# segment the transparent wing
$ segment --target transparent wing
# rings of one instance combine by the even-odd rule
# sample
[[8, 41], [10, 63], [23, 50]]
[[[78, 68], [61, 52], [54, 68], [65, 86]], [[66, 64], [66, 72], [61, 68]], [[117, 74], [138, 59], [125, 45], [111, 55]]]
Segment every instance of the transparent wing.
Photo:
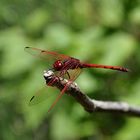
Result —
[[80, 68], [72, 70], [70, 70], [68, 71], [69, 75], [70, 76], [67, 76], [67, 72], [64, 76], [63, 74], [64, 78], [68, 78], [69, 81], [68, 82], [61, 92], [58, 94], [59, 93], [54, 90], [56, 88], [49, 86], [47, 86], [38, 91], [30, 100], [29, 105], [34, 105], [46, 100], [46, 104], [47, 104], [46, 108], [48, 111], [49, 112], [56, 104], [65, 92], [70, 84], [74, 81], [76, 80], [76, 79], [80, 74], [82, 72]]
[[[32, 105], [37, 104], [47, 99], [51, 100], [50, 99], [50, 97], [53, 98], [51, 97], [55, 97], [56, 94], [54, 93], [56, 93], [54, 89], [54, 87], [52, 87], [52, 83], [53, 85], [56, 81], [56, 78], [55, 77], [51, 79], [49, 78], [53, 76], [54, 76], [55, 73], [51, 70], [47, 70], [49, 71], [44, 71], [44, 75], [46, 78], [44, 79], [49, 80], [49, 82], [50, 84], [45, 85], [45, 87], [39, 90], [39, 91], [35, 93], [35, 96], [34, 94], [30, 100], [29, 105]], [[53, 102], [55, 100], [54, 98]]]
[[53, 87], [51, 87], [47, 88], [49, 87], [45, 85], [45, 87], [44, 87], [35, 93], [31, 98], [29, 102], [29, 106], [35, 105], [40, 103], [41, 102], [46, 101], [47, 106], [50, 107], [50, 106], [55, 99], [57, 98], [58, 94], [56, 91], [57, 90]]
[[82, 69], [78, 68], [77, 69], [69, 70], [67, 70], [67, 72], [64, 76], [64, 78], [68, 79], [73, 82], [76, 80], [81, 73], [82, 71]]
[[[49, 110], [47, 111], [50, 112], [54, 106], [56, 105], [56, 104], [60, 99], [70, 85], [73, 82], [77, 79], [77, 77], [80, 75], [81, 72], [82, 72], [80, 68], [74, 69], [74, 70], [70, 70], [68, 72], [69, 73], [69, 76], [68, 77], [69, 77], [69, 80], [65, 87], [62, 90], [59, 94], [51, 106], [50, 106]], [[64, 76], [66, 76], [64, 75]], [[69, 76], [70, 76], [70, 77]]]
[[53, 67], [52, 66], [52, 64], [57, 60], [64, 60], [69, 58], [71, 57], [61, 54], [59, 54], [55, 52], [44, 50], [36, 48], [29, 47], [25, 47], [24, 50], [32, 55], [40, 58], [44, 60], [48, 60], [46, 61], [46, 65], [48, 62], [49, 66]]
[[70, 57], [62, 54], [56, 53], [58, 52], [49, 51], [40, 49], [31, 47], [25, 47], [25, 51], [26, 51], [31, 54], [35, 56], [37, 56], [43, 59], [49, 60], [47, 59], [50, 57], [52, 57], [54, 59], [58, 59], [63, 60], [68, 58]]

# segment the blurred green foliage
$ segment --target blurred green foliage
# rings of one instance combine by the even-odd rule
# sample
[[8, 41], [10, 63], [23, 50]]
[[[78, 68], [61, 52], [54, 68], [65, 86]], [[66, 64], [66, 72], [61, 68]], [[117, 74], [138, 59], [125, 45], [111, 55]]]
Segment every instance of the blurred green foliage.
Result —
[[[128, 73], [124, 73], [108, 70], [90, 69], [84, 70], [77, 80], [79, 87], [92, 98], [103, 100], [125, 101], [131, 104], [140, 105], [140, 72], [139, 74], [140, 65], [140, 0], [134, 0], [61, 0], [16, 0], [12, 1], [8, 0], [1, 0], [0, 5], [0, 140], [28, 140], [32, 139], [37, 140], [72, 140], [79, 139], [84, 140], [88, 139], [103, 140], [133, 140], [140, 140], [140, 120], [137, 118], [127, 118], [129, 117], [114, 114], [98, 113], [89, 114], [74, 100], [70, 96], [65, 95], [53, 110], [47, 115], [47, 100], [35, 106], [28, 106], [28, 102], [32, 95], [44, 86], [45, 82], [43, 78], [43, 70], [46, 69], [45, 62], [37, 58], [31, 56], [24, 51], [24, 47], [27, 46], [57, 51], [80, 59], [92, 63], [98, 63], [112, 65], [119, 65], [129, 67], [132, 72]], [[42, 92], [51, 92], [49, 88]], [[53, 92], [59, 93], [58, 89]]]

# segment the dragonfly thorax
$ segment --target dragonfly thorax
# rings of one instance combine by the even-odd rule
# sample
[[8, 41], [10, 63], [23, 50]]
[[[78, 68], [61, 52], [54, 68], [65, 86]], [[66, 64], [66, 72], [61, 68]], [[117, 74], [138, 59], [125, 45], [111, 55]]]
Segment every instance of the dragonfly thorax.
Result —
[[62, 61], [60, 60], [59, 60], [55, 61], [55, 63], [53, 64], [53, 68], [58, 71], [61, 70], [61, 69], [63, 66], [64, 65]]

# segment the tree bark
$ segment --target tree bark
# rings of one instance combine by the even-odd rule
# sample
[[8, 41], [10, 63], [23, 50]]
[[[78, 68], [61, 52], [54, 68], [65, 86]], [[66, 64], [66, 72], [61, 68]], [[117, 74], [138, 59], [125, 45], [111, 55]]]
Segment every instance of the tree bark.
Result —
[[[92, 99], [89, 97], [84, 93], [80, 90], [76, 83], [75, 84], [74, 82], [69, 84], [67, 90], [66, 89], [65, 93], [72, 96], [77, 102], [81, 104], [86, 111], [90, 113], [97, 112], [104, 112], [113, 113], [124, 114], [133, 116], [138, 117], [140, 117], [140, 107], [132, 106], [125, 102], [109, 101], [105, 101]], [[60, 77], [55, 76], [53, 72], [51, 71], [52, 72], [51, 75], [44, 76], [47, 85], [50, 81], [56, 81], [50, 86], [53, 86], [57, 88], [61, 91], [67, 85], [69, 81]]]

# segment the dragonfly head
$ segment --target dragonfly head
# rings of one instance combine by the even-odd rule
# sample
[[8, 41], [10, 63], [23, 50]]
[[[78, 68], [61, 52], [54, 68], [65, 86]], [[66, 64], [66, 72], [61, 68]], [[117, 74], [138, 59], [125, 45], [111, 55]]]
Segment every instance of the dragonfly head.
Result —
[[53, 67], [56, 71], [62, 70], [61, 69], [63, 66], [63, 62], [60, 60], [58, 60], [54, 62]]

